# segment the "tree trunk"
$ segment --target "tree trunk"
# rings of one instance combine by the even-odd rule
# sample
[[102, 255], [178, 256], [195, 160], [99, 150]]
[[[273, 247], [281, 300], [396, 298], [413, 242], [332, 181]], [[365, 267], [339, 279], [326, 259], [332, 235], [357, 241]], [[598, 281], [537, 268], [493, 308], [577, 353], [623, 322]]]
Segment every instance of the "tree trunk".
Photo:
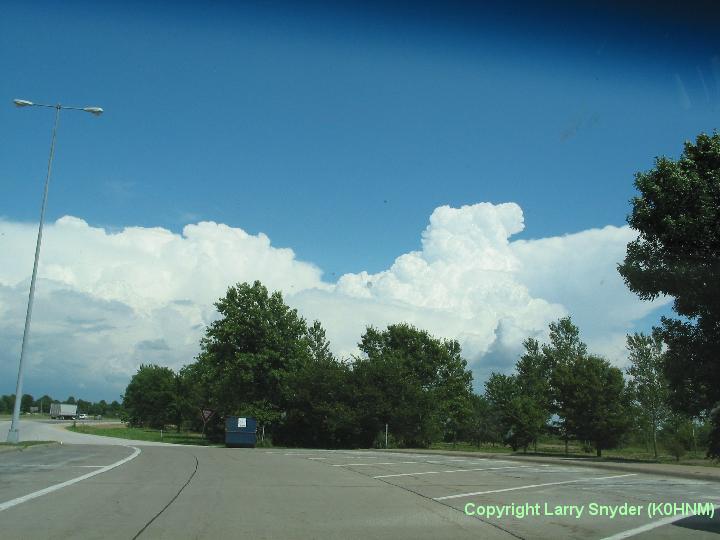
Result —
[[565, 455], [568, 455], [569, 452], [568, 447], [568, 439], [566, 436], [564, 440], [565, 446]]
[[653, 447], [654, 458], [657, 460], [658, 459], [657, 440], [657, 431], [655, 425], [653, 425], [652, 441]]
[[596, 447], [596, 456], [598, 457], [602, 457], [602, 449], [600, 447]]

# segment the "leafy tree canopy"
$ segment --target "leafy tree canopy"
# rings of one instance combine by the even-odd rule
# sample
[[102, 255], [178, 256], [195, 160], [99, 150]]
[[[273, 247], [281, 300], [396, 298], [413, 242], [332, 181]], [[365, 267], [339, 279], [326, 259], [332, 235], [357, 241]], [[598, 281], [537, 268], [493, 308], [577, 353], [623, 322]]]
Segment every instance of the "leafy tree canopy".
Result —
[[638, 238], [628, 244], [626, 257], [619, 270], [629, 288], [644, 299], [654, 299], [663, 294], [674, 297], [674, 309], [683, 319], [662, 318], [661, 336], [668, 346], [665, 367], [675, 408], [693, 414], [708, 412], [720, 398], [720, 259], [720, 134], [700, 134], [694, 143], [686, 142], [680, 160], [659, 157], [650, 171], [636, 174], [635, 185], [640, 194], [631, 200], [633, 209], [627, 221], [639, 234]]
[[128, 417], [129, 422], [133, 425], [149, 426], [158, 429], [162, 428], [172, 420], [172, 412], [176, 397], [175, 375], [170, 368], [153, 365], [141, 365], [137, 372], [132, 378], [123, 397], [123, 405]]
[[[201, 343], [201, 351], [197, 363], [188, 374], [192, 374], [203, 388], [197, 390], [207, 402], [205, 406], [217, 412], [219, 416], [237, 414], [253, 415], [260, 420], [277, 420], [285, 408], [289, 394], [288, 375], [296, 371], [310, 359], [308, 330], [304, 319], [284, 303], [281, 292], [270, 293], [258, 280], [251, 284], [243, 283], [229, 288], [225, 296], [215, 303], [221, 317], [209, 326]], [[327, 354], [321, 347], [316, 354]], [[318, 334], [321, 328], [313, 330]]]

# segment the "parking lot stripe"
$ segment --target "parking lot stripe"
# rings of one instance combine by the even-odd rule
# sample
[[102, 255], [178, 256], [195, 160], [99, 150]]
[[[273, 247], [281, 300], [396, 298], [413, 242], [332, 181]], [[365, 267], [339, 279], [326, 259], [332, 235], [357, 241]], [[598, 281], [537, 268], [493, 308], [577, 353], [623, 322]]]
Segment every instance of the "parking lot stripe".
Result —
[[430, 474], [453, 473], [460, 472], [483, 471], [506, 469], [511, 469], [528, 468], [532, 466], [526, 465], [524, 466], [514, 466], [496, 467], [486, 468], [464, 469], [437, 471], [426, 471], [422, 472], [406, 473], [383, 475], [374, 476], [375, 479], [395, 477], [425, 475]]
[[135, 451], [131, 455], [112, 464], [64, 482], [47, 487], [24, 496], [22, 496], [0, 504], [0, 512], [20, 504], [71, 485], [81, 481], [111, 470], [128, 462], [138, 456], [142, 452], [139, 448], [131, 446], [127, 446]]
[[[624, 531], [608, 537], [603, 538], [602, 540], [620, 540], [634, 536], [661, 526], [667, 525], [692, 516], [695, 514], [683, 514], [685, 515], [667, 517], [635, 528]], [[720, 505], [715, 504], [715, 510], [720, 509]]]
[[408, 461], [402, 462], [396, 461], [398, 462], [368, 463], [360, 463], [338, 464], [332, 464], [333, 467], [368, 466], [390, 465], [401, 464], [416, 464], [421, 462], [413, 461]]
[[560, 485], [588, 481], [611, 479], [625, 477], [634, 476], [638, 473], [630, 473], [628, 474], [616, 475], [603, 477], [587, 478], [555, 482], [529, 485], [478, 492], [465, 493], [433, 498], [436, 501], [440, 501], [458, 498], [487, 494], [504, 492], [556, 485]]

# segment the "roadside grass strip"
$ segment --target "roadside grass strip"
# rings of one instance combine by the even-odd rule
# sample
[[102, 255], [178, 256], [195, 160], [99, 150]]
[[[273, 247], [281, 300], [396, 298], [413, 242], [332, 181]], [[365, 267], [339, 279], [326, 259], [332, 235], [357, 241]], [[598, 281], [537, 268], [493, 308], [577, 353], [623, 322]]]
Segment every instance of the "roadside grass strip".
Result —
[[563, 481], [528, 485], [522, 486], [477, 492], [465, 493], [433, 498], [436, 501], [441, 501], [459, 498], [481, 495], [505, 492], [528, 489], [540, 487], [559, 485], [583, 482], [628, 477], [637, 475], [637, 473], [608, 476], [603, 477], [585, 478]]
[[[414, 476], [433, 474], [455, 473], [460, 472], [489, 471], [496, 470], [530, 468], [534, 466], [528, 465], [524, 465], [520, 466], [508, 466], [484, 468], [461, 469], [437, 471], [429, 471], [393, 474], [373, 476], [373, 478], [378, 479], [395, 477]], [[548, 464], [543, 466], [549, 466]]]
[[[672, 516], [657, 520], [635, 528], [624, 531], [602, 539], [603, 540], [622, 540], [654, 529], [663, 526], [697, 515], [698, 514], [689, 513], [676, 516]], [[715, 503], [714, 508], [716, 510], [720, 509], [720, 505]]]
[[65, 481], [17, 498], [5, 502], [0, 504], [0, 512], [47, 494], [51, 493], [97, 475], [107, 472], [128, 462], [134, 459], [141, 453], [141, 449], [131, 446], [127, 447], [133, 449], [133, 453], [129, 456], [114, 463], [100, 468], [78, 477]]

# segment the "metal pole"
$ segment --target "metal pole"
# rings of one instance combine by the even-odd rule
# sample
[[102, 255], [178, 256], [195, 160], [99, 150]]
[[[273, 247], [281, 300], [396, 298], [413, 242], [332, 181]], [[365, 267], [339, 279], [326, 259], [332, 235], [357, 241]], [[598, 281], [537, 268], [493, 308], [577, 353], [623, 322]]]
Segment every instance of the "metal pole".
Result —
[[39, 226], [36, 246], [33, 270], [31, 280], [25, 323], [22, 341], [17, 383], [16, 387], [14, 408], [11, 426], [7, 436], [7, 442], [12, 443], [19, 443], [19, 417], [22, 395], [23, 373], [24, 361], [29, 334], [29, 330], [32, 312], [36, 279], [41, 245], [44, 219], [47, 201], [49, 185], [55, 148], [56, 135], [61, 107], [59, 104], [55, 106], [56, 111], [52, 134], [46, 179], [41, 209]]
[[386, 422], [385, 429], [385, 447], [387, 450], [388, 446], [388, 425]]

